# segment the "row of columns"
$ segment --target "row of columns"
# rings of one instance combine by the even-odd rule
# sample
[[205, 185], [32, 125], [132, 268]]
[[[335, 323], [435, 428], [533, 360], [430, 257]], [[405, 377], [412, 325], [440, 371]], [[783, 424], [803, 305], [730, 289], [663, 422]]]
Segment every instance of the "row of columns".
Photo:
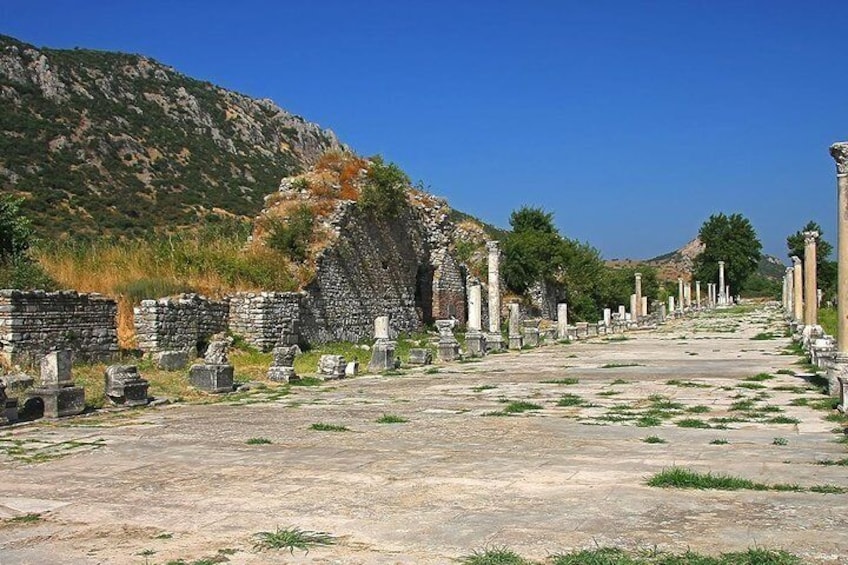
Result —
[[815, 231], [803, 232], [804, 240], [804, 261], [795, 255], [791, 257], [793, 266], [786, 269], [783, 281], [783, 306], [789, 317], [799, 325], [811, 331], [818, 326], [818, 304], [816, 258], [816, 243], [820, 234]]

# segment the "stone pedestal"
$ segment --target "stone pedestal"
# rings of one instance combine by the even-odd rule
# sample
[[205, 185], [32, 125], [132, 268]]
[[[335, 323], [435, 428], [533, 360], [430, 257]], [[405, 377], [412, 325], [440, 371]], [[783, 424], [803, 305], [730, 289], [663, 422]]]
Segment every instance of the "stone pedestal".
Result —
[[0, 421], [4, 418], [7, 423], [12, 423], [18, 421], [18, 400], [15, 398], [6, 398], [3, 407], [2, 416], [0, 416]]
[[467, 332], [465, 338], [466, 350], [471, 357], [480, 357], [484, 355], [486, 351], [486, 337], [481, 331], [472, 330]]
[[159, 370], [172, 371], [183, 370], [189, 364], [189, 352], [177, 350], [178, 351], [162, 351], [154, 353], [153, 360]]
[[377, 373], [395, 369], [395, 354], [396, 342], [383, 338], [379, 338], [374, 344], [371, 351], [372, 355], [368, 367], [368, 372]]
[[605, 308], [603, 311], [603, 322], [606, 327], [610, 327], [612, 324], [612, 312], [610, 308]]
[[339, 379], [345, 377], [346, 365], [346, 360], [344, 356], [340, 355], [333, 355], [325, 354], [320, 357], [317, 370], [318, 374], [325, 379]]
[[837, 352], [832, 364], [827, 373], [828, 383], [828, 394], [832, 397], [839, 397], [842, 386], [840, 380], [848, 380], [848, 356], [846, 356]]
[[421, 348], [414, 348], [409, 350], [409, 355], [408, 364], [420, 366], [432, 364], [432, 354], [429, 349]]
[[8, 423], [10, 420], [7, 415], [5, 410], [6, 404], [8, 399], [5, 392], [5, 385], [0, 382], [0, 407], [4, 408], [0, 413], [0, 425]]
[[356, 377], [359, 372], [359, 362], [355, 360], [347, 363], [345, 367], [345, 377], [349, 378]]
[[51, 419], [81, 414], [85, 408], [85, 397], [83, 388], [75, 386], [64, 386], [66, 387], [52, 388], [40, 387], [33, 389], [27, 394], [26, 398], [39, 398], [43, 401], [44, 410], [43, 417]]
[[290, 345], [278, 345], [272, 351], [272, 362], [267, 374], [269, 380], [276, 382], [288, 382], [299, 379], [294, 370], [293, 365], [295, 358], [301, 351], [298, 345], [294, 344]]
[[439, 332], [439, 340], [437, 349], [439, 361], [448, 362], [454, 361], [460, 358], [460, 349], [459, 344], [453, 334], [454, 320], [437, 320], [436, 325]]
[[524, 346], [527, 347], [539, 347], [539, 320], [525, 320], [522, 325], [522, 331]]
[[113, 404], [124, 404], [130, 406], [146, 405], [148, 401], [148, 394], [149, 382], [141, 377], [136, 366], [132, 365], [113, 365], [106, 368], [104, 376], [105, 384], [105, 394]]
[[521, 333], [521, 317], [519, 304], [515, 303], [511, 303], [509, 306], [509, 326], [508, 330], [509, 340], [509, 349], [514, 350], [518, 349], [519, 351], [523, 346], [523, 337]]
[[839, 411], [844, 414], [848, 414], [848, 377], [840, 376], [837, 380], [837, 387], [838, 391], [839, 403], [837, 407]]
[[567, 303], [559, 303], [557, 306], [557, 338], [562, 340], [567, 338], [568, 317], [567, 314], [568, 308]]
[[213, 364], [205, 363], [192, 365], [189, 372], [189, 380], [192, 386], [204, 391], [213, 393], [232, 392], [233, 388], [233, 381], [234, 369], [232, 365], [228, 364]]
[[267, 378], [273, 382], [282, 382], [287, 383], [293, 380], [298, 380], [293, 367], [283, 366], [270, 366], [267, 373]]

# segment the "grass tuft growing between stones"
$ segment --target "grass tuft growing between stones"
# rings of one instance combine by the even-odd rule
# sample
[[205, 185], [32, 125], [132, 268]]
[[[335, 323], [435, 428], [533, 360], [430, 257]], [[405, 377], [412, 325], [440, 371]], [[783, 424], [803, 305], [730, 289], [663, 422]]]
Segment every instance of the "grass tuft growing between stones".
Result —
[[667, 443], [667, 441], [657, 436], [649, 436], [641, 440], [645, 443], [654, 444], [662, 444]]
[[464, 556], [459, 559], [460, 565], [531, 565], [531, 563], [520, 556], [520, 555], [506, 547], [496, 547], [479, 550], [475, 550], [469, 555]]
[[643, 366], [642, 364], [636, 363], [609, 363], [598, 367], [602, 369], [621, 368]]
[[700, 419], [688, 418], [675, 422], [678, 427], [689, 428], [695, 428], [708, 429], [713, 427], [708, 423]]
[[471, 390], [476, 393], [478, 392], [482, 392], [486, 390], [490, 390], [498, 388], [497, 387], [497, 385], [485, 384], [483, 385], [477, 386], [472, 388]]
[[551, 565], [802, 565], [800, 558], [782, 550], [775, 551], [758, 548], [750, 549], [744, 552], [725, 553], [715, 557], [688, 551], [678, 554], [655, 549], [633, 552], [629, 552], [616, 548], [595, 548], [597, 549], [575, 551], [567, 554], [556, 554], [551, 557]]
[[292, 527], [284, 529], [278, 527], [274, 532], [259, 532], [253, 535], [256, 540], [254, 547], [255, 550], [272, 550], [288, 549], [292, 555], [295, 549], [301, 550], [308, 554], [310, 548], [314, 546], [325, 546], [332, 545], [335, 540], [329, 533], [313, 531], [302, 530], [296, 527]]
[[310, 425], [310, 430], [321, 431], [344, 432], [351, 431], [350, 429], [344, 426], [324, 423], [314, 423]]
[[540, 381], [540, 384], [546, 384], [567, 385], [574, 385], [579, 383], [579, 379], [575, 378], [562, 378], [558, 379], [546, 380]]
[[664, 470], [649, 478], [647, 482], [649, 486], [665, 488], [711, 489], [720, 490], [768, 490], [769, 486], [746, 479], [723, 474], [699, 473], [682, 467], [673, 467]]
[[31, 524], [39, 522], [43, 520], [42, 514], [37, 513], [28, 513], [23, 515], [14, 517], [8, 518], [4, 520], [0, 520], [0, 523], [13, 524]]
[[507, 404], [503, 411], [508, 414], [520, 413], [528, 411], [540, 410], [544, 408], [537, 404], [524, 401], [514, 401]]
[[776, 378], [772, 375], [767, 373], [760, 373], [750, 377], [748, 377], [743, 380], [751, 382], [759, 382], [769, 380]]
[[561, 396], [557, 402], [557, 406], [564, 407], [577, 406], [581, 406], [585, 405], [585, 400], [577, 395], [568, 393]]
[[261, 437], [255, 437], [247, 439], [245, 443], [248, 445], [259, 445], [270, 444], [273, 442], [267, 438]]
[[383, 424], [392, 424], [407, 423], [408, 420], [400, 416], [393, 414], [384, 414], [376, 420], [376, 423]]
[[825, 460], [821, 460], [816, 462], [817, 465], [828, 466], [848, 466], [848, 458], [844, 458], [837, 460], [830, 460], [832, 459]]
[[670, 386], [676, 386], [686, 388], [709, 388], [712, 386], [707, 384], [694, 382], [695, 381], [684, 381], [677, 379], [673, 379], [665, 382]]
[[775, 339], [780, 336], [778, 336], [770, 332], [761, 332], [750, 338], [752, 340], [770, 340]]

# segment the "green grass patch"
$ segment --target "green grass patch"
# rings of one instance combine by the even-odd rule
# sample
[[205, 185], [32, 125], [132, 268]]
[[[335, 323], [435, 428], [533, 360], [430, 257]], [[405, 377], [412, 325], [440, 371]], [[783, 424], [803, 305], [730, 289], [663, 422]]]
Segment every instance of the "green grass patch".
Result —
[[665, 382], [670, 386], [676, 386], [686, 388], [710, 388], [711, 385], [689, 381], [682, 381], [678, 379], [673, 379]]
[[688, 428], [695, 428], [708, 429], [712, 427], [709, 423], [699, 419], [688, 418], [686, 419], [679, 420], [674, 423], [679, 427]]
[[801, 422], [796, 418], [781, 415], [768, 419], [765, 423], [776, 424], [798, 424]]
[[830, 459], [826, 460], [821, 460], [816, 462], [817, 465], [828, 466], [848, 466], [848, 458], [841, 458], [843, 459], [833, 460]]
[[744, 552], [725, 553], [715, 557], [688, 551], [679, 554], [661, 551], [655, 548], [648, 550], [629, 552], [616, 548], [596, 548], [589, 550], [580, 550], [565, 554], [556, 554], [551, 557], [550, 565], [802, 565], [802, 561], [797, 557], [784, 551], [773, 551], [760, 548], [750, 549]]
[[602, 369], [621, 368], [643, 366], [642, 364], [636, 363], [609, 363], [598, 367]]
[[407, 423], [408, 420], [400, 416], [392, 414], [384, 414], [376, 420], [376, 423], [381, 424], [392, 424]]
[[789, 443], [787, 439], [782, 437], [775, 437], [774, 439], [773, 437], [772, 445], [781, 446], [785, 446]]
[[290, 381], [290, 385], [294, 387], [303, 387], [320, 386], [326, 383], [322, 379], [315, 377], [302, 377], [299, 379]]
[[717, 438], [710, 441], [711, 446], [712, 445], [725, 445], [729, 443], [730, 442], [726, 439], [721, 438]]
[[781, 385], [773, 387], [772, 388], [773, 391], [786, 392], [790, 392], [796, 394], [804, 394], [808, 391], [805, 387], [794, 385]]
[[605, 390], [607, 391], [602, 391], [597, 393], [597, 396], [608, 397], [614, 396], [622, 394], [622, 392], [621, 391], [609, 390]]
[[644, 415], [636, 420], [635, 425], [638, 427], [656, 427], [661, 425], [662, 421], [659, 417], [651, 415]]
[[811, 492], [829, 494], [844, 494], [848, 489], [839, 486], [833, 485], [823, 484], [825, 485], [814, 485], [807, 489]]
[[350, 429], [344, 426], [324, 423], [314, 423], [310, 425], [310, 430], [321, 431], [344, 432], [351, 431]]
[[617, 385], [625, 385], [630, 384], [633, 382], [622, 379], [616, 379], [610, 383], [610, 386]]
[[775, 339], [780, 336], [778, 336], [770, 332], [761, 332], [750, 338], [752, 340], [770, 340]]
[[795, 371], [790, 369], [780, 369], [776, 371], [776, 374], [781, 375], [788, 375], [793, 376], [795, 375]]
[[540, 384], [546, 384], [567, 385], [574, 385], [579, 383], [579, 379], [575, 378], [560, 378], [556, 379], [540, 381]]
[[28, 513], [23, 515], [5, 519], [1, 521], [8, 524], [33, 524], [42, 521], [43, 519], [42, 515], [38, 513]]
[[763, 385], [755, 382], [742, 382], [736, 385], [737, 387], [746, 389], [751, 390], [761, 390], [767, 388]]
[[657, 436], [649, 436], [647, 437], [642, 439], [641, 441], [645, 443], [654, 444], [661, 444], [668, 443], [663, 439]]
[[248, 445], [259, 445], [270, 444], [273, 442], [267, 438], [261, 437], [255, 437], [247, 439], [245, 443]]
[[505, 547], [497, 547], [474, 551], [469, 555], [464, 556], [459, 559], [460, 565], [530, 565], [530, 562], [521, 557], [520, 555]]
[[760, 373], [750, 377], [748, 377], [743, 380], [753, 382], [759, 382], [773, 379], [776, 378], [772, 375], [767, 373]]
[[471, 390], [476, 393], [486, 391], [484, 390], [489, 390], [496, 389], [497, 385], [486, 384], [484, 385], [480, 385], [472, 388]]
[[253, 536], [256, 540], [254, 547], [255, 550], [289, 550], [292, 555], [295, 549], [302, 550], [308, 554], [310, 548], [316, 546], [326, 546], [331, 545], [336, 541], [331, 535], [325, 532], [310, 531], [304, 530], [294, 527], [283, 529], [278, 527], [274, 532], [258, 532]]
[[745, 399], [732, 403], [729, 409], [731, 411], [744, 411], [753, 409], [755, 405], [755, 401], [751, 399]]
[[580, 406], [585, 405], [585, 400], [581, 397], [577, 395], [573, 394], [563, 394], [557, 402], [557, 406], [563, 407]]
[[686, 407], [685, 412], [694, 414], [705, 413], [712, 411], [708, 406], [702, 405], [698, 405], [694, 406]]
[[529, 411], [540, 410], [544, 408], [541, 405], [529, 402], [523, 401], [512, 401], [507, 404], [503, 411], [508, 414], [514, 414]]

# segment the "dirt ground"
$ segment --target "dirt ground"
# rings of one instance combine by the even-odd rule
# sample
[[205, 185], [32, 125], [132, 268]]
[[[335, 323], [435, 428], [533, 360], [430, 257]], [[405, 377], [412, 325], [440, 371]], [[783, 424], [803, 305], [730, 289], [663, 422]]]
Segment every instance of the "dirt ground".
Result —
[[[848, 551], [846, 494], [809, 492], [688, 490], [647, 487], [647, 478], [671, 466], [728, 474], [770, 484], [848, 486], [846, 466], [816, 464], [846, 458], [848, 449], [816, 402], [825, 399], [793, 355], [787, 355], [788, 338], [751, 339], [759, 334], [784, 335], [778, 312], [763, 310], [737, 317], [719, 313], [671, 322], [658, 330], [630, 332], [626, 340], [604, 338], [489, 356], [480, 361], [405, 371], [401, 376], [366, 376], [309, 387], [294, 387], [288, 396], [263, 390], [208, 404], [181, 404], [0, 427], [0, 564], [162, 563], [217, 558], [231, 563], [444, 564], [484, 547], [505, 546], [540, 562], [553, 553], [602, 546], [716, 553], [758, 547], [791, 551], [810, 563], [843, 563]], [[323, 531], [335, 536], [334, 545], [295, 552], [256, 549], [254, 534], [279, 527]], [[316, 423], [347, 427], [348, 431], [311, 430]], [[386, 413], [407, 420], [401, 423], [376, 423]], [[775, 378], [745, 381], [763, 372]], [[653, 435], [666, 443], [645, 443]], [[271, 443], [247, 444], [254, 437]]]

